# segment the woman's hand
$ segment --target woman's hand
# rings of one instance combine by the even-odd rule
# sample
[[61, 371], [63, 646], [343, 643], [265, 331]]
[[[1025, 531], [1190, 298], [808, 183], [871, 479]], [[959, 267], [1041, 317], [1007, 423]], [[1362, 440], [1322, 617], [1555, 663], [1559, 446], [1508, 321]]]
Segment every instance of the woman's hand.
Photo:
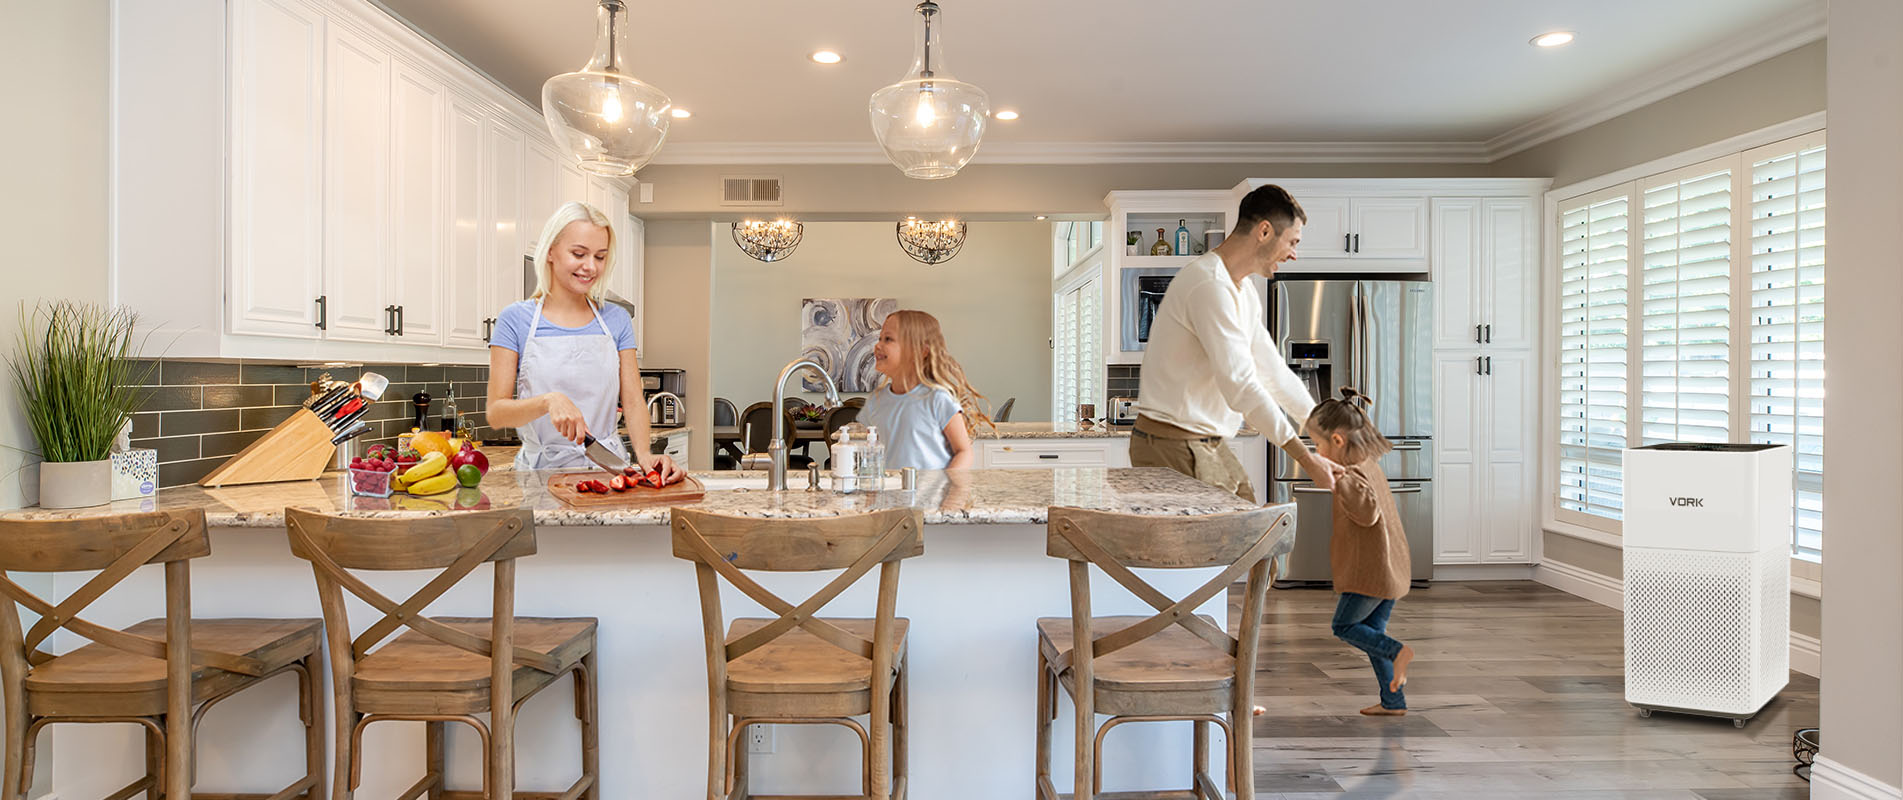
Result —
[[661, 475], [661, 485], [665, 486], [678, 480], [685, 472], [667, 455], [650, 455], [644, 462], [637, 457], [643, 471], [654, 472], [658, 471]]
[[582, 414], [570, 399], [558, 392], [551, 392], [543, 396], [547, 406], [547, 415], [556, 431], [565, 438], [578, 445], [583, 443], [588, 432]]

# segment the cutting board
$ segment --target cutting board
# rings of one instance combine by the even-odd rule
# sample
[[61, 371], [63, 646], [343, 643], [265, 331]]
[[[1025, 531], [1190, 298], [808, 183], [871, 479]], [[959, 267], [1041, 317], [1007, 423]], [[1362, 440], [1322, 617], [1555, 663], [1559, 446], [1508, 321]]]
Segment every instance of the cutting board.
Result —
[[610, 476], [605, 471], [553, 474], [548, 480], [547, 487], [550, 494], [572, 507], [588, 509], [625, 509], [690, 505], [703, 500], [706, 491], [704, 485], [691, 475], [684, 477], [682, 481], [660, 489], [639, 486], [624, 492], [610, 492], [606, 494], [577, 492], [575, 485], [582, 480], [600, 480], [605, 483]]

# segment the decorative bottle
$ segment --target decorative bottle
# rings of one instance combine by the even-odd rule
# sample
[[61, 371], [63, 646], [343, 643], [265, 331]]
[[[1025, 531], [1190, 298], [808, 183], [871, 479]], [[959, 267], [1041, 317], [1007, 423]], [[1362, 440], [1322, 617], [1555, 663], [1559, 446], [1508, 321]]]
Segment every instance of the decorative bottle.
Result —
[[1150, 253], [1153, 256], [1165, 256], [1172, 255], [1172, 249], [1164, 228], [1157, 228], [1157, 236], [1155, 244], [1152, 247]]
[[1175, 232], [1174, 255], [1186, 255], [1190, 254], [1190, 243], [1189, 232], [1186, 226], [1186, 219], [1179, 219], [1179, 226]]

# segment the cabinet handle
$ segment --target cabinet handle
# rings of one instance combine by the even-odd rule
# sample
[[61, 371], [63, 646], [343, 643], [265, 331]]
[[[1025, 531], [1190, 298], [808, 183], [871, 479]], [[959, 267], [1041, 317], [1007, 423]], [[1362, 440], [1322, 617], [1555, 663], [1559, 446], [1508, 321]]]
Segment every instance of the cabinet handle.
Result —
[[1484, 325], [1485, 331], [1485, 335], [1484, 342], [1490, 344], [1491, 340], [1491, 325], [1489, 324]]
[[1491, 356], [1485, 356], [1485, 375], [1491, 375]]
[[1482, 343], [1482, 333], [1483, 325], [1476, 325], [1475, 339], [1476, 343]]
[[400, 336], [404, 335], [404, 307], [400, 305], [395, 306], [396, 314], [396, 326], [395, 331], [396, 335]]
[[1060, 458], [1060, 454], [1040, 454], [1038, 457], [1045, 460], [1056, 460]]
[[492, 332], [493, 318], [484, 318], [483, 323], [484, 329], [483, 338], [486, 343], [490, 342], [492, 337]]
[[1353, 235], [1353, 252], [1358, 253], [1359, 251], [1359, 233]]
[[1475, 356], [1476, 366], [1476, 375], [1484, 374], [1483, 369], [1483, 357], [1479, 356]]
[[1352, 252], [1351, 247], [1352, 235], [1345, 233], [1344, 236], [1344, 252]]
[[318, 330], [327, 330], [327, 296], [319, 296], [315, 301], [317, 306], [318, 318], [314, 325]]
[[386, 305], [385, 309], [386, 319], [386, 326], [383, 332], [387, 335], [395, 335], [395, 305]]

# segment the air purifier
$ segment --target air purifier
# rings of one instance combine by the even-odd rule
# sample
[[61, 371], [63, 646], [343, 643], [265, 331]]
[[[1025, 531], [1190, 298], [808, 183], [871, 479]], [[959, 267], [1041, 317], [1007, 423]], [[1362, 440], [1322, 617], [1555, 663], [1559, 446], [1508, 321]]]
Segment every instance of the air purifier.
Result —
[[1793, 449], [1783, 445], [1670, 443], [1631, 449], [1624, 452], [1625, 699], [1647, 717], [1655, 710], [1730, 718], [1740, 728], [1787, 684], [1789, 664], [1789, 561], [1793, 516]]

